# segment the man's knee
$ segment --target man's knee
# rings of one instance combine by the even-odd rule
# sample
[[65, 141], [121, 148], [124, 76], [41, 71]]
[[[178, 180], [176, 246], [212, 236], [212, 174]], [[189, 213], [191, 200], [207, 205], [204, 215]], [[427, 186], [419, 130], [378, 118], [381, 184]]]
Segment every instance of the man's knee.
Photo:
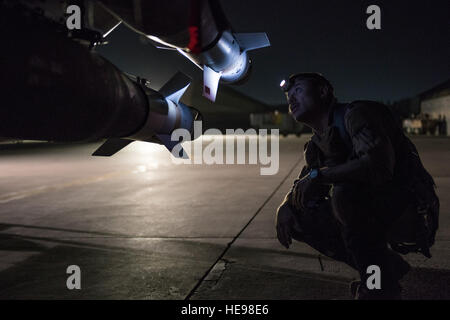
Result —
[[344, 226], [349, 227], [356, 224], [357, 225], [366, 214], [370, 206], [368, 200], [364, 186], [348, 183], [334, 184], [331, 193], [331, 201], [333, 212], [337, 220]]

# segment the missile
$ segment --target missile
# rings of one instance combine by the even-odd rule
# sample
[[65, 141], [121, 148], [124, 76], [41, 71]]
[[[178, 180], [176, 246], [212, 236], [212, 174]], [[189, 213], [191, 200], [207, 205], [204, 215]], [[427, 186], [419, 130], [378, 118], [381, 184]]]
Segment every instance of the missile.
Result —
[[[134, 4], [134, 9], [133, 13], [122, 2], [110, 0], [103, 0], [98, 4], [106, 12], [120, 22], [149, 41], [158, 49], [175, 50], [203, 71], [203, 95], [213, 103], [216, 99], [219, 82], [230, 84], [239, 84], [244, 82], [250, 74], [252, 63], [248, 55], [249, 51], [270, 46], [270, 41], [265, 33], [234, 33], [218, 1], [199, 0], [181, 1], [174, 5], [165, 5], [152, 2], [139, 2]], [[114, 23], [103, 21], [104, 14], [99, 21], [110, 27]], [[136, 12], [143, 16], [139, 19], [136, 18]], [[166, 16], [168, 19], [160, 19], [160, 16]]]
[[248, 80], [252, 67], [252, 62], [248, 55], [249, 51], [270, 46], [270, 42], [266, 33], [234, 33], [218, 1], [192, 0], [188, 2], [189, 22], [187, 29], [189, 36], [189, 40], [185, 46], [180, 46], [179, 36], [164, 36], [162, 40], [157, 34], [147, 34], [147, 38], [154, 42], [157, 48], [164, 49], [174, 49], [193, 63], [203, 71], [203, 96], [214, 103], [216, 99], [219, 82], [230, 84], [240, 84]]
[[195, 53], [183, 50], [179, 48], [177, 50], [203, 70], [203, 96], [214, 102], [216, 99], [219, 81], [230, 84], [236, 84], [244, 82], [249, 75], [252, 67], [252, 63], [247, 53], [248, 51], [271, 46], [266, 33], [233, 33], [229, 30], [225, 30], [222, 34], [216, 44], [209, 49], [199, 53]]
[[[180, 142], [169, 139], [174, 130], [182, 128], [193, 132], [194, 121], [200, 116], [196, 110], [181, 103], [180, 99], [190, 84], [190, 79], [179, 72], [157, 92], [125, 74], [110, 62], [93, 50], [98, 42], [104, 43], [110, 33], [122, 24], [163, 47], [176, 50], [202, 69], [204, 76], [203, 95], [215, 102], [219, 82], [238, 83], [247, 78], [252, 67], [247, 52], [270, 45], [265, 33], [240, 34], [233, 32], [223, 13], [218, 1], [199, 0], [179, 1], [177, 7], [165, 2], [133, 1], [132, 11], [123, 1], [112, 0], [88, 1], [86, 20], [80, 32], [60, 32], [59, 20], [31, 13], [39, 11], [22, 8], [17, 11], [13, 5], [1, 11], [0, 32], [5, 43], [11, 43], [9, 50], [0, 54], [1, 80], [2, 86], [0, 90], [7, 104], [0, 109], [0, 136], [8, 139], [62, 142], [83, 142], [107, 139], [105, 143], [94, 152], [94, 156], [111, 156], [135, 140], [162, 144], [171, 151]], [[63, 6], [55, 6], [55, 18], [64, 14]], [[186, 153], [181, 149], [178, 157], [186, 157]], [[24, 38], [28, 41], [15, 41]]]
[[[175, 4], [151, 1], [134, 1], [132, 5], [124, 1], [112, 0], [103, 0], [99, 1], [86, 1], [86, 9], [87, 13], [83, 15], [82, 29], [69, 32], [72, 38], [89, 43], [91, 48], [97, 45], [107, 43], [107, 36], [122, 24], [139, 34], [160, 49], [176, 50], [203, 71], [203, 95], [214, 103], [216, 99], [219, 82], [230, 84], [241, 84], [249, 77], [252, 67], [252, 62], [248, 55], [249, 51], [270, 46], [270, 41], [265, 33], [234, 33], [218, 1], [200, 0], [179, 1]], [[64, 21], [67, 14], [56, 1], [32, 2], [22, 1], [26, 6], [44, 13], [47, 18], [56, 21]]]
[[213, 102], [215, 102], [220, 81], [224, 83], [233, 84], [239, 84], [244, 82], [250, 74], [252, 63], [247, 53], [249, 51], [270, 46], [270, 41], [265, 33], [233, 33], [229, 30], [223, 31], [219, 39], [213, 46], [209, 45], [207, 50], [196, 53], [190, 50], [173, 46], [165, 42], [154, 36], [147, 36], [153, 41], [159, 43], [156, 47], [160, 49], [172, 49], [176, 50], [203, 71], [203, 96]]
[[[148, 110], [146, 119], [143, 125], [134, 133], [126, 137], [108, 139], [91, 155], [96, 156], [111, 156], [134, 141], [142, 141], [162, 144], [170, 151], [180, 142], [171, 140], [171, 133], [178, 128], [182, 128], [188, 130], [193, 137], [194, 123], [201, 116], [199, 112], [193, 108], [187, 106], [179, 101], [189, 86], [191, 81], [189, 77], [178, 71], [159, 91], [153, 90], [144, 83], [142, 87], [148, 99]], [[181, 148], [179, 154], [173, 155], [181, 158], [188, 158], [186, 152]]]
[[[5, 102], [0, 109], [0, 139], [17, 140], [34, 140], [67, 143], [106, 140], [94, 153], [95, 156], [111, 156], [135, 140], [161, 144], [171, 151], [178, 142], [170, 140], [173, 130], [180, 128], [193, 132], [194, 123], [201, 115], [194, 109], [179, 102], [192, 80], [182, 73], [176, 73], [158, 92], [149, 87], [148, 81], [126, 74], [94, 50], [89, 50], [87, 46], [68, 37], [38, 15], [28, 15], [24, 12], [9, 9], [0, 12], [0, 34], [6, 42], [11, 43], [9, 51], [0, 52], [0, 67], [3, 71], [0, 75], [0, 92]], [[13, 41], [15, 39], [29, 37], [28, 41]], [[185, 152], [181, 150], [177, 156], [186, 157]], [[13, 32], [8, 32], [6, 26], [10, 26]]]

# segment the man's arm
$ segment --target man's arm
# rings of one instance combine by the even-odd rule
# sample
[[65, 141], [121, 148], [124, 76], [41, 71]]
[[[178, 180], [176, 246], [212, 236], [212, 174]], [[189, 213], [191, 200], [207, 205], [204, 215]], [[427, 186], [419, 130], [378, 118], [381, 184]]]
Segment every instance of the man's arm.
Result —
[[294, 180], [293, 184], [290, 190], [286, 195], [284, 199], [280, 205], [280, 207], [284, 205], [285, 206], [289, 204], [293, 205], [292, 199], [292, 195], [296, 186], [297, 182], [306, 176], [309, 172], [312, 166], [316, 166], [318, 162], [317, 155], [318, 151], [315, 145], [309, 141], [305, 143], [303, 150], [304, 159], [306, 164], [303, 167], [296, 180]]
[[280, 207], [283, 206], [292, 206], [293, 202], [292, 201], [292, 195], [293, 193], [297, 182], [307, 175], [310, 169], [308, 165], [304, 165], [299, 175], [296, 180], [294, 180], [293, 184], [289, 192], [288, 192], [280, 205]]
[[284, 199], [280, 205], [277, 210], [275, 222], [276, 227], [277, 237], [279, 241], [284, 247], [288, 248], [292, 242], [292, 229], [295, 223], [294, 217], [295, 211], [293, 200], [293, 195], [296, 184], [302, 178], [307, 175], [310, 169], [309, 164], [312, 160], [314, 152], [312, 149], [308, 148], [308, 143], [306, 143], [304, 147], [304, 156], [306, 164], [302, 169], [298, 177], [294, 182], [290, 190], [286, 195]]
[[375, 186], [384, 184], [392, 179], [394, 171], [395, 159], [395, 152], [388, 134], [382, 121], [383, 117], [373, 117], [373, 110], [369, 110], [363, 105], [356, 104], [346, 115], [346, 126], [349, 133], [352, 138], [353, 147], [356, 154], [357, 158], [337, 166], [333, 167], [320, 168], [320, 183], [330, 184], [351, 181], [355, 182], [368, 183]]

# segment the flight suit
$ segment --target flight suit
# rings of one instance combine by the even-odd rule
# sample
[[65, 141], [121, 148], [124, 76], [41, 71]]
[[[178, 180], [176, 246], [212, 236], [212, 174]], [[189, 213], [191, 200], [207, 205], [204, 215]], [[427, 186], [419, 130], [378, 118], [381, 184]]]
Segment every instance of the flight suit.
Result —
[[[344, 117], [345, 128], [351, 142], [346, 144], [334, 121], [335, 113], [333, 109], [344, 105], [336, 104], [330, 109], [328, 126], [322, 134], [315, 132], [304, 148], [305, 166], [284, 201], [295, 207], [297, 228], [293, 232], [293, 238], [307, 243], [324, 254], [334, 259], [344, 262], [359, 271], [363, 285], [367, 277], [367, 266], [376, 265], [380, 267], [382, 288], [386, 290], [399, 288], [398, 281], [409, 269], [409, 265], [397, 254], [388, 247], [388, 234], [393, 223], [411, 204], [411, 185], [413, 181], [409, 178], [406, 154], [411, 150], [411, 142], [403, 133], [396, 120], [388, 108], [384, 105], [368, 101], [357, 101], [347, 105]], [[325, 168], [318, 183], [310, 184], [306, 190], [297, 190], [298, 181], [307, 175], [311, 168]], [[293, 193], [300, 192], [305, 199], [304, 204], [295, 206]]]

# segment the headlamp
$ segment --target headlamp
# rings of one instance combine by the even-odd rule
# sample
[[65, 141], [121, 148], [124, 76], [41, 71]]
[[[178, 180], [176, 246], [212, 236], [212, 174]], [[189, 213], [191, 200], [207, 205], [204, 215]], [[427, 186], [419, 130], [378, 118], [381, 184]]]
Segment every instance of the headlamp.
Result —
[[280, 87], [283, 92], [287, 92], [289, 89], [289, 82], [291, 81], [287, 80], [282, 80], [280, 84]]
[[329, 82], [326, 78], [324, 78], [322, 74], [318, 73], [304, 72], [306, 73], [299, 73], [291, 75], [288, 79], [281, 80], [280, 87], [283, 92], [288, 92], [295, 83], [297, 79], [311, 79], [326, 84], [331, 88], [332, 88], [331, 84]]

